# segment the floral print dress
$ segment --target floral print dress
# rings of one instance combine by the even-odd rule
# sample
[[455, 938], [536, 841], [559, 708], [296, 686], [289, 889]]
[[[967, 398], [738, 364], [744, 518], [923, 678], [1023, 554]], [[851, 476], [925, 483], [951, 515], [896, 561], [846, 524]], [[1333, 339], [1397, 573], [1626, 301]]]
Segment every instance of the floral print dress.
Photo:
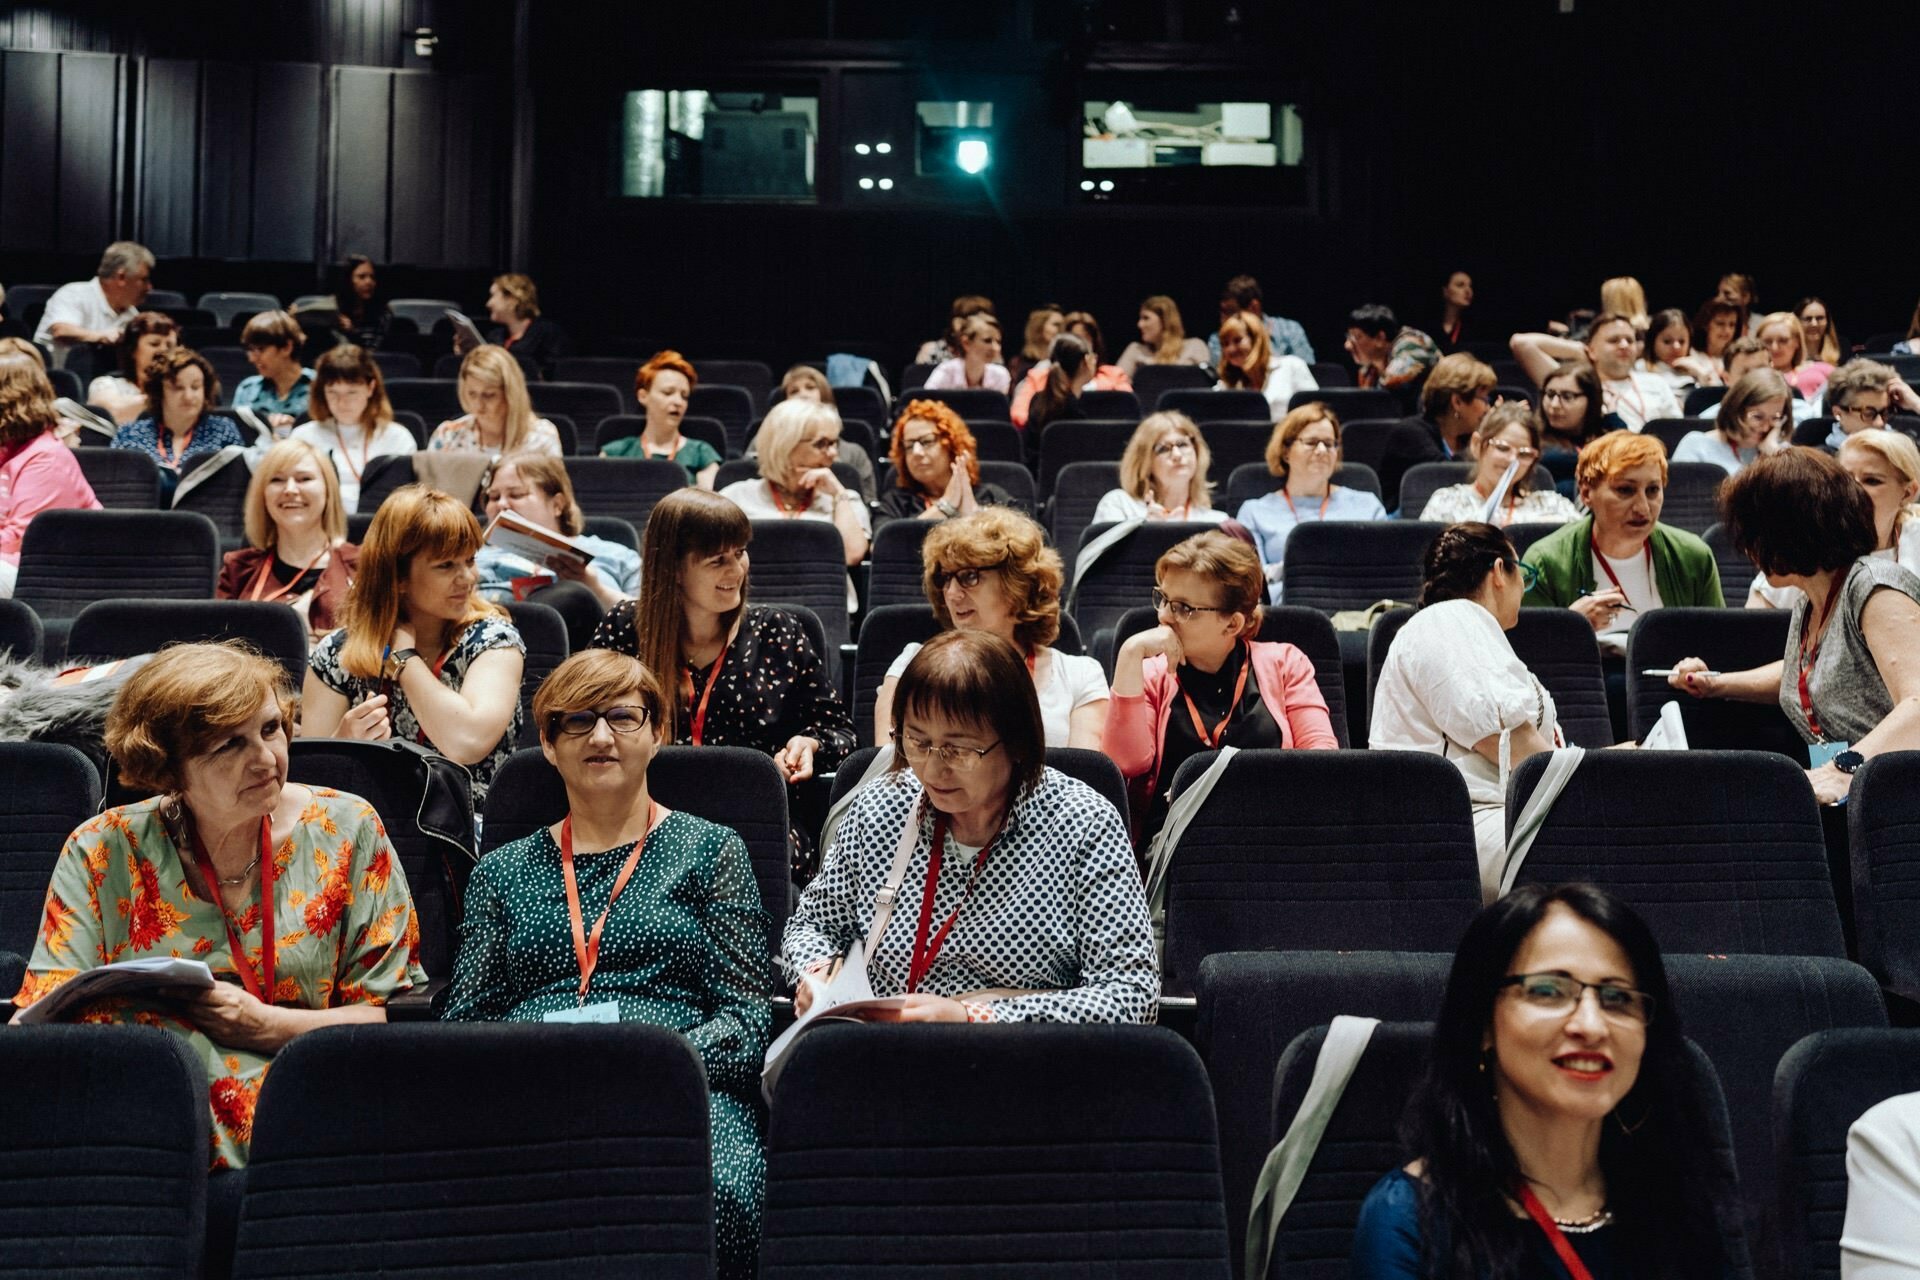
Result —
[[[427, 979], [418, 961], [418, 921], [403, 871], [372, 806], [357, 796], [311, 787], [312, 795], [293, 832], [275, 847], [275, 1005], [313, 1010], [384, 1003]], [[40, 930], [16, 1004], [26, 1006], [83, 971], [112, 962], [154, 957], [203, 960], [222, 978], [236, 975], [223, 909], [199, 897], [189, 885], [185, 861], [160, 811], [166, 799], [157, 797], [105, 811], [70, 835], [54, 868]], [[210, 1086], [214, 1169], [236, 1168], [246, 1164], [255, 1104], [271, 1058], [258, 1052], [217, 1045], [164, 1001], [108, 996], [84, 1006], [77, 1021], [156, 1026], [183, 1036], [203, 1061]], [[260, 971], [260, 911], [257, 902], [235, 921], [252, 967]]]

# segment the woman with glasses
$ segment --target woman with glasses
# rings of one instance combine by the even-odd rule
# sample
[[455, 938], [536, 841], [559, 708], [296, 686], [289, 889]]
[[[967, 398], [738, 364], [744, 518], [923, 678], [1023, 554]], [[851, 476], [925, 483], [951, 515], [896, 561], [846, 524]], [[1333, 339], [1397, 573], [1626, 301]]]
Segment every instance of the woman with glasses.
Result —
[[1137, 520], [1220, 523], [1228, 518], [1225, 512], [1211, 506], [1210, 451], [1197, 424], [1178, 411], [1160, 411], [1143, 418], [1132, 435], [1120, 461], [1121, 486], [1106, 493], [1095, 508], [1093, 524]]
[[1583, 359], [1557, 365], [1544, 381], [1541, 398], [1544, 449], [1549, 452], [1572, 455], [1601, 434], [1601, 395], [1597, 374]]
[[467, 889], [460, 949], [441, 1018], [450, 1021], [633, 1021], [666, 1027], [686, 1037], [702, 1060], [709, 1086], [716, 1229], [723, 1275], [752, 1275], [765, 1173], [756, 1095], [760, 1065], [772, 1032], [765, 914], [745, 845], [733, 830], [660, 805], [649, 793], [648, 768], [658, 750], [667, 699], [653, 674], [631, 657], [601, 649], [572, 655], [545, 679], [532, 702], [542, 752], [566, 785], [567, 813], [559, 822], [487, 854], [474, 869]]
[[1389, 518], [1380, 498], [1368, 491], [1334, 484], [1331, 480], [1340, 462], [1340, 425], [1337, 416], [1323, 404], [1316, 401], [1289, 412], [1276, 426], [1265, 453], [1270, 473], [1280, 478], [1282, 486], [1273, 493], [1243, 502], [1235, 518], [1252, 534], [1269, 588], [1269, 603], [1281, 603], [1286, 538], [1298, 523], [1320, 521], [1375, 521]]
[[720, 494], [734, 502], [751, 519], [785, 519], [830, 522], [840, 534], [848, 566], [857, 565], [865, 557], [871, 536], [869, 515], [857, 491], [844, 486], [832, 468], [840, 445], [841, 421], [835, 408], [807, 399], [785, 399], [771, 408], [759, 428], [754, 440], [760, 479], [738, 481], [725, 487]]
[[1374, 692], [1368, 742], [1373, 749], [1419, 751], [1443, 756], [1460, 770], [1471, 802], [1484, 892], [1490, 900], [1497, 892], [1505, 848], [1504, 804], [1508, 774], [1521, 760], [1562, 745], [1553, 698], [1515, 654], [1505, 633], [1518, 623], [1524, 594], [1534, 585], [1533, 569], [1522, 563], [1504, 533], [1488, 523], [1471, 522], [1452, 525], [1437, 536], [1425, 554], [1419, 609], [1393, 639]]
[[[812, 1002], [814, 983], [831, 975], [855, 939], [863, 940], [869, 979], [876, 996], [904, 996], [904, 1007], [869, 1016], [900, 1022], [1148, 1022], [1154, 1019], [1159, 983], [1151, 929], [1126, 825], [1111, 803], [1080, 781], [1047, 767], [1040, 709], [1019, 648], [981, 630], [955, 630], [936, 637], [918, 652], [899, 678], [893, 770], [858, 789], [783, 935], [782, 962], [802, 1014]], [[876, 906], [898, 898], [883, 927], [875, 937]]]
[[637, 657], [649, 670], [662, 673], [664, 707], [658, 726], [662, 742], [747, 747], [768, 754], [790, 784], [833, 769], [856, 745], [850, 717], [798, 617], [781, 609], [746, 605], [752, 524], [736, 503], [709, 491], [688, 487], [667, 496], [652, 509], [643, 538], [640, 597], [613, 606], [593, 634], [592, 645]]
[[[1007, 508], [988, 507], [968, 516], [946, 522], [929, 533], [923, 544], [924, 589], [941, 629], [988, 631], [1013, 644], [1023, 657], [1028, 683], [1036, 691], [1046, 746], [1098, 749], [1108, 713], [1108, 683], [1097, 659], [1064, 653], [1050, 646], [1060, 633], [1062, 570], [1059, 554], [1047, 545], [1043, 529], [1029, 517]], [[875, 702], [875, 744], [889, 742], [896, 724], [892, 713], [897, 683], [922, 646], [910, 643], [888, 670]]]
[[1710, 462], [1735, 475], [1760, 457], [1785, 447], [1792, 424], [1791, 412], [1792, 393], [1784, 378], [1769, 368], [1744, 373], [1721, 399], [1713, 430], [1687, 433], [1675, 446], [1672, 462]]
[[1382, 1177], [1363, 1203], [1351, 1247], [1351, 1274], [1359, 1280], [1421, 1280], [1429, 1276], [1724, 1277], [1746, 1260], [1727, 1257], [1715, 1205], [1738, 1199], [1712, 1161], [1713, 1132], [1689, 1081], [1693, 1075], [1659, 949], [1646, 923], [1619, 899], [1594, 886], [1528, 884], [1480, 911], [1461, 940], [1435, 1024], [1429, 1063], [1410, 1100], [1404, 1125], [1408, 1163]]
[[950, 407], [939, 401], [911, 400], [896, 422], [889, 449], [895, 484], [881, 495], [878, 523], [905, 518], [935, 521], [973, 514], [982, 505], [1006, 505], [1011, 497], [996, 485], [979, 483], [978, 445], [964, 420]]
[[1791, 312], [1775, 312], [1762, 317], [1755, 326], [1754, 334], [1766, 351], [1772, 368], [1778, 372], [1810, 402], [1820, 395], [1834, 369], [1832, 364], [1811, 357], [1801, 321]]
[[1153, 599], [1159, 625], [1127, 638], [1116, 655], [1111, 706], [1101, 748], [1120, 767], [1151, 832], [1164, 822], [1166, 788], [1186, 758], [1218, 747], [1334, 749], [1339, 745], [1310, 659], [1293, 644], [1258, 641], [1265, 583], [1258, 558], [1247, 544], [1222, 532], [1204, 532], [1176, 545], [1158, 559]]
[[[1429, 522], [1452, 523], [1486, 519], [1503, 528], [1516, 522], [1564, 523], [1579, 517], [1578, 509], [1555, 489], [1536, 490], [1532, 487], [1533, 471], [1540, 458], [1542, 438], [1538, 418], [1526, 402], [1504, 402], [1485, 414], [1467, 444], [1474, 465], [1473, 479], [1467, 483], [1444, 487], [1432, 495], [1419, 518]], [[1507, 469], [1517, 462], [1518, 466], [1512, 481], [1490, 516], [1487, 509]]]

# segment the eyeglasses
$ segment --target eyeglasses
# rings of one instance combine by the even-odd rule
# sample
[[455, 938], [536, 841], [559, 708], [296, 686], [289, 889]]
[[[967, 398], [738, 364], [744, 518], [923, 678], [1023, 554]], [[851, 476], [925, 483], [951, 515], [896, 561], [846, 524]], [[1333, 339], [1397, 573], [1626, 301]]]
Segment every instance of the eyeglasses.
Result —
[[1191, 440], [1183, 437], [1154, 446], [1153, 453], [1154, 457], [1161, 457], [1170, 456], [1177, 453], [1196, 453], [1196, 447]]
[[910, 737], [895, 731], [895, 744], [910, 765], [918, 767], [935, 760], [958, 774], [970, 774], [978, 767], [985, 757], [1002, 745], [1000, 740], [981, 749], [962, 745], [935, 745], [925, 739]]
[[1523, 561], [1513, 562], [1521, 576], [1523, 591], [1532, 592], [1540, 580], [1540, 572], [1537, 566], [1531, 563]]
[[909, 453], [932, 452], [938, 449], [941, 443], [939, 437], [935, 436], [927, 437], [901, 441], [903, 452]]
[[1488, 442], [1487, 447], [1489, 452], [1506, 457], [1517, 457], [1522, 460], [1531, 460], [1539, 458], [1539, 451], [1529, 446], [1515, 446], [1505, 441], [1496, 440]]
[[1224, 613], [1229, 611], [1223, 607], [1196, 605], [1173, 599], [1157, 586], [1152, 590], [1151, 597], [1152, 605], [1156, 611], [1164, 610], [1177, 620], [1186, 621], [1200, 613]]
[[1573, 1013], [1587, 990], [1595, 991], [1599, 1013], [1610, 1021], [1623, 1024], [1644, 1026], [1652, 1021], [1654, 1000], [1645, 993], [1619, 985], [1585, 983], [1564, 974], [1544, 973], [1515, 975], [1505, 978], [1499, 986], [1515, 988], [1519, 999], [1529, 1008], [1546, 1015], [1563, 1016]]
[[1542, 401], [1565, 402], [1588, 399], [1587, 393], [1580, 390], [1568, 391], [1552, 390], [1542, 392]]
[[1835, 405], [1836, 412], [1844, 412], [1861, 418], [1869, 422], [1886, 422], [1890, 417], [1892, 412], [1891, 407], [1884, 407], [1861, 405]]
[[549, 737], [580, 737], [592, 733], [599, 722], [604, 719], [610, 730], [619, 735], [629, 735], [639, 732], [648, 722], [650, 715], [647, 707], [615, 706], [600, 710], [583, 710], [549, 715], [547, 724]]
[[1004, 564], [983, 568], [972, 568], [953, 571], [937, 568], [933, 571], [932, 579], [936, 590], [943, 592], [950, 582], [955, 582], [965, 591], [971, 591], [977, 588], [987, 573], [996, 571], [1004, 566]]
[[1332, 453], [1338, 451], [1338, 442], [1334, 440], [1320, 439], [1296, 439], [1293, 445], [1309, 452], [1325, 452]]
[[1755, 411], [1751, 411], [1743, 415], [1743, 421], [1750, 426], [1764, 426], [1770, 429], [1776, 429], [1786, 424], [1788, 420], [1788, 415], [1784, 413], [1778, 414], [1763, 414]]

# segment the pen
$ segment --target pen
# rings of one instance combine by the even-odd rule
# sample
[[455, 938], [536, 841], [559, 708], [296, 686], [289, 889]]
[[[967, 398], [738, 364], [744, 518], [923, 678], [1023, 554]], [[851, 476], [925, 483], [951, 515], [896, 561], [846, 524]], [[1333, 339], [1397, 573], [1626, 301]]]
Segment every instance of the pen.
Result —
[[[1671, 678], [1675, 673], [1674, 669], [1643, 669], [1640, 673], [1644, 677]], [[1722, 673], [1712, 670], [1703, 670], [1687, 674], [1714, 677], [1719, 677]]]

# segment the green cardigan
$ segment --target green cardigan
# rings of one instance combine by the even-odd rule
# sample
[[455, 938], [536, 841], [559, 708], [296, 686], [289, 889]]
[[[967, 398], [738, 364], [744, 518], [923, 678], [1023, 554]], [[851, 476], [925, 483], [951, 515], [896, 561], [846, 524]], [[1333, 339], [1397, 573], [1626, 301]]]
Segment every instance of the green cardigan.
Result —
[[[1725, 607], [1714, 554], [1702, 539], [1686, 531], [1656, 523], [1650, 537], [1655, 582], [1663, 605], [1675, 607]], [[1595, 589], [1591, 547], [1593, 516], [1567, 524], [1533, 544], [1522, 559], [1537, 569], [1540, 580], [1524, 597], [1525, 607], [1566, 607]]]

